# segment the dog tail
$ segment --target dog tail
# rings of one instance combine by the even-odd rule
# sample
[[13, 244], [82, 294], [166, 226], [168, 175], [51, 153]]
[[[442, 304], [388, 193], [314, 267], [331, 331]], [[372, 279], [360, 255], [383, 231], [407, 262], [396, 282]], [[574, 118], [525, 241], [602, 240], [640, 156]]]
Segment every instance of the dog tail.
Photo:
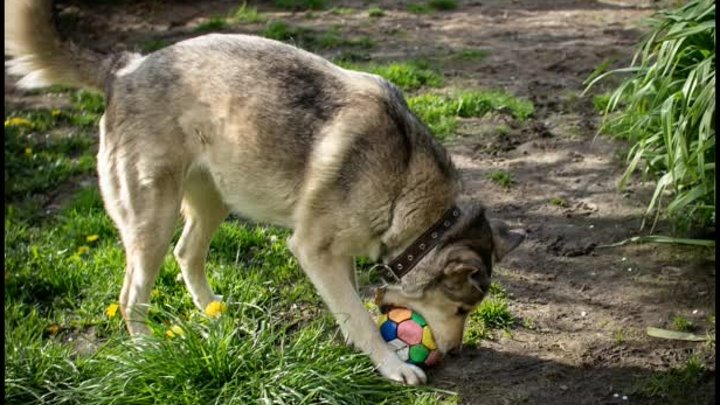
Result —
[[63, 41], [56, 30], [53, 19], [52, 0], [5, 0], [5, 53], [13, 58], [5, 63], [9, 74], [22, 76], [18, 83], [21, 88], [35, 88], [58, 84], [74, 87], [91, 88], [103, 90], [105, 80], [112, 72], [113, 58], [88, 49], [84, 49], [68, 41]]

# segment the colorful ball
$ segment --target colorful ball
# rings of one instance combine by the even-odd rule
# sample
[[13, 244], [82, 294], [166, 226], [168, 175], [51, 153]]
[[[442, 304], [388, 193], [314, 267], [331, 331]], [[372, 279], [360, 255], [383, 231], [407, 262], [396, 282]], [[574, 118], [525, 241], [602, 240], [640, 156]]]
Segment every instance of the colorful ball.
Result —
[[423, 367], [429, 367], [437, 363], [442, 357], [438, 349], [431, 331], [423, 316], [407, 308], [392, 307], [377, 320], [383, 340], [387, 341], [403, 361]]

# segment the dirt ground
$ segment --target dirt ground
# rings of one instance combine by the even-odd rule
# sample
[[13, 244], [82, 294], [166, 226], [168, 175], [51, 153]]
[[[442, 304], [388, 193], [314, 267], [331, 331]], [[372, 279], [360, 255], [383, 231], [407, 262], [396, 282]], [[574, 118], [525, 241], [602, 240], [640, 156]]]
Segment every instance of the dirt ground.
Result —
[[[505, 122], [500, 117], [462, 122], [459, 135], [448, 144], [454, 160], [462, 172], [468, 193], [482, 200], [493, 214], [529, 231], [528, 240], [501, 265], [494, 277], [509, 291], [511, 312], [522, 320], [522, 325], [453, 357], [431, 373], [431, 385], [459, 392], [461, 404], [587, 404], [658, 403], [635, 395], [637, 378], [651, 378], [684, 364], [691, 355], [697, 356], [711, 371], [701, 386], [703, 403], [714, 403], [715, 353], [706, 344], [661, 340], [645, 335], [646, 326], [670, 328], [673, 316], [682, 315], [695, 323], [701, 336], [709, 329], [708, 316], [715, 313], [715, 255], [713, 251], [649, 244], [607, 248], [597, 247], [638, 235], [644, 207], [652, 188], [636, 179], [621, 193], [615, 186], [623, 171], [621, 156], [623, 144], [595, 136], [599, 122], [589, 99], [579, 97], [584, 79], [602, 62], [613, 59], [613, 68], [627, 64], [642, 33], [641, 20], [653, 12], [654, 2], [634, 0], [485, 0], [460, 2], [460, 9], [420, 16], [405, 12], [406, 1], [344, 1], [338, 5], [366, 10], [369, 4], [386, 8], [386, 17], [370, 20], [365, 11], [343, 16], [319, 11], [320, 18], [308, 19], [304, 13], [277, 12], [262, 2], [255, 2], [260, 10], [285, 21], [311, 27], [341, 26], [344, 34], [370, 35], [377, 43], [365, 56], [377, 61], [425, 57], [438, 60], [451, 88], [505, 89], [535, 102], [536, 115], [525, 123]], [[134, 49], [149, 38], [174, 40], [194, 36], [193, 27], [212, 15], [224, 15], [239, 3], [213, 0], [200, 2], [134, 2], [125, 6], [63, 2], [65, 11], [78, 17], [71, 37], [102, 50]], [[12, 81], [6, 78], [6, 102], [36, 105], [50, 102], [42, 96], [25, 96], [12, 88]], [[486, 174], [499, 169], [511, 172], [516, 182], [508, 190], [492, 183]], [[451, 53], [468, 48], [487, 50], [485, 59], [449, 61]], [[263, 24], [233, 26], [230, 32], [259, 32]], [[670, 229], [661, 222], [658, 234]], [[337, 50], [323, 53], [327, 57], [337, 56]]]

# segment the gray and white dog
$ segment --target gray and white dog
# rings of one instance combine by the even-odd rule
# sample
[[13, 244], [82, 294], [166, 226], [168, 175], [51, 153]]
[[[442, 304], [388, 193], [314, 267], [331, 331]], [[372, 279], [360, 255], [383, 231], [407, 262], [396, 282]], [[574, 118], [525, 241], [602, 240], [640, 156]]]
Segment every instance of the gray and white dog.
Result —
[[[100, 188], [107, 212], [119, 230], [126, 253], [125, 277], [119, 303], [131, 335], [149, 333], [145, 322], [150, 295], [179, 216], [184, 217], [184, 230], [173, 252], [194, 302], [200, 310], [219, 297], [211, 290], [203, 266], [212, 234], [230, 212], [258, 221], [293, 229], [289, 247], [333, 314], [346, 338], [370, 357], [383, 376], [412, 385], [427, 381], [421, 368], [402, 362], [382, 339], [356, 290], [354, 256], [365, 256], [388, 265], [403, 259], [409, 272], [379, 293], [379, 304], [408, 306], [426, 317], [442, 353], [461, 345], [466, 316], [487, 294], [493, 264], [522, 242], [523, 232], [511, 231], [503, 222], [488, 220], [480, 204], [462, 200], [458, 174], [448, 155], [407, 106], [400, 91], [379, 76], [343, 69], [316, 55], [283, 43], [252, 36], [211, 34], [184, 41], [148, 55], [125, 53], [103, 55], [60, 39], [53, 26], [50, 0], [5, 0], [5, 49], [10, 73], [22, 76], [18, 86], [30, 88], [59, 84], [103, 90], [107, 108], [100, 122], [98, 169]], [[443, 231], [437, 221], [451, 213]]]

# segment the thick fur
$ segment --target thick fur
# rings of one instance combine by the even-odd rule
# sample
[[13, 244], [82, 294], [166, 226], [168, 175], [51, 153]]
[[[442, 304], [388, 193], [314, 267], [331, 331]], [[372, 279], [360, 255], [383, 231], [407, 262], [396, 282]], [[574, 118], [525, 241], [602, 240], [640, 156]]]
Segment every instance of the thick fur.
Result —
[[[184, 41], [146, 56], [128, 54], [103, 57], [58, 39], [49, 20], [49, 7], [44, 0], [6, 1], [6, 52], [12, 56], [12, 73], [23, 75], [20, 84], [26, 87], [56, 83], [105, 89], [107, 110], [101, 120], [98, 165], [100, 187], [107, 212], [118, 227], [126, 252], [126, 274], [120, 297], [121, 308], [131, 334], [149, 333], [145, 321], [150, 294], [180, 213], [186, 221], [174, 251], [184, 279], [196, 305], [202, 309], [219, 297], [214, 294], [205, 276], [204, 263], [213, 232], [231, 211], [251, 219], [294, 229], [288, 245], [351, 342], [370, 357], [385, 377], [411, 384], [425, 382], [423, 370], [402, 362], [383, 341], [356, 291], [353, 257], [364, 256], [387, 262], [400, 253], [451, 206], [460, 203], [465, 215], [436, 249], [426, 256], [399, 286], [388, 287], [383, 304], [407, 305], [423, 313], [432, 327], [441, 350], [447, 351], [460, 345], [466, 313], [480, 302], [487, 291], [492, 264], [518, 244], [523, 237], [487, 220], [480, 204], [461, 202], [458, 175], [446, 152], [409, 110], [399, 90], [378, 76], [342, 69], [317, 56], [285, 44], [253, 36], [212, 34]], [[8, 17], [16, 19], [10, 29]]]

